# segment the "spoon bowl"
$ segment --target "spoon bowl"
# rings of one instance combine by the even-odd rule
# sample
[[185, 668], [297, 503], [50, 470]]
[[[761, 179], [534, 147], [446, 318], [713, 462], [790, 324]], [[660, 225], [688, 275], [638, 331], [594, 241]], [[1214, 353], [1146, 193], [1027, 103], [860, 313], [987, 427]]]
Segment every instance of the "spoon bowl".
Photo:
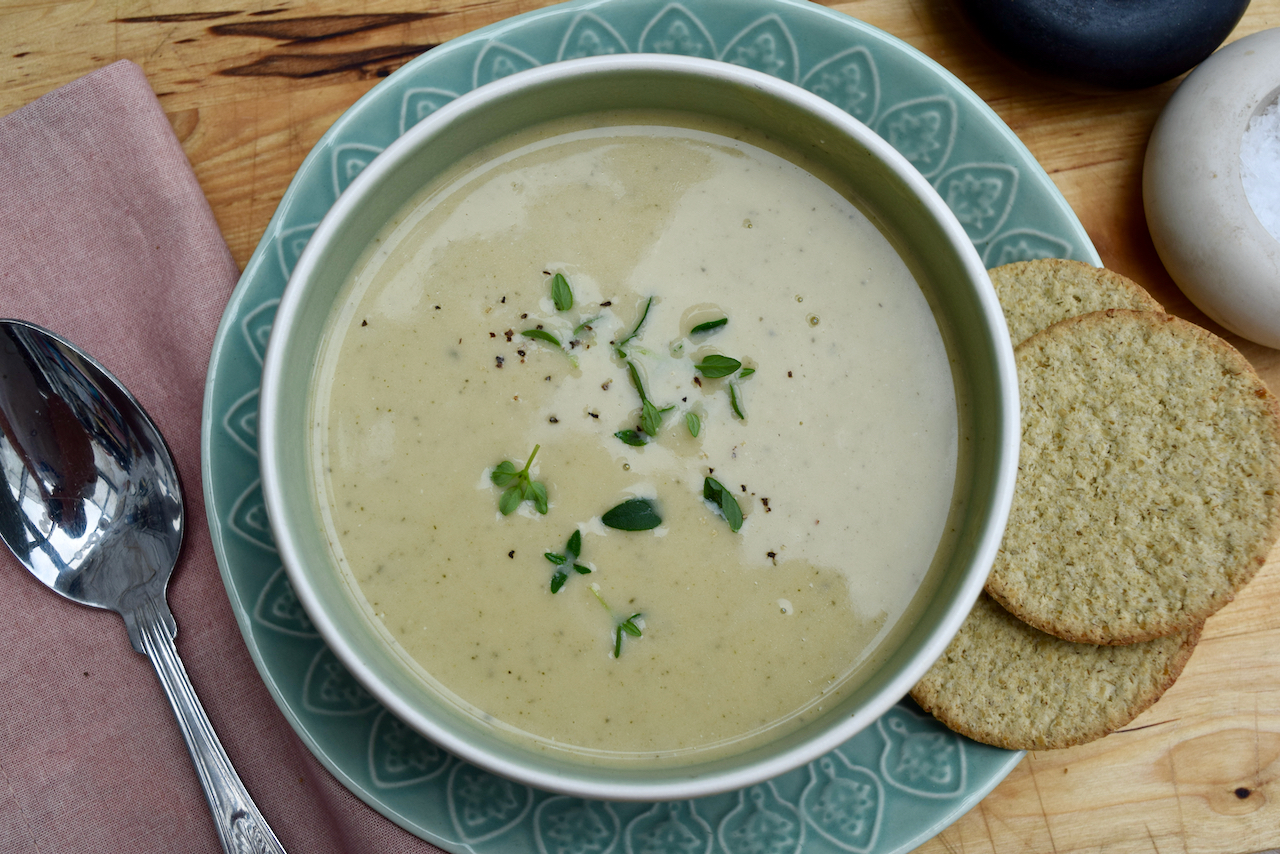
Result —
[[0, 320], [0, 538], [29, 570], [50, 589], [82, 605], [114, 610], [124, 619], [133, 648], [150, 659], [177, 717], [213, 813], [222, 846], [227, 852], [284, 852], [237, 776], [190, 684], [174, 644], [176, 625], [164, 595], [180, 551], [184, 527], [183, 499], [176, 466], [159, 430], [128, 391], [96, 361], [64, 339], [40, 327], [18, 320]]

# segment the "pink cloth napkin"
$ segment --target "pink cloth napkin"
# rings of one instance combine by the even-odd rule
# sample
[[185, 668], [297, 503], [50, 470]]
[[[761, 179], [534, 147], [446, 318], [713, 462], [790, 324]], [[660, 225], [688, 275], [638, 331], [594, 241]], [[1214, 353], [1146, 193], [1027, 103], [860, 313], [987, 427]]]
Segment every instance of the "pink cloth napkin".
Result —
[[[198, 693], [239, 774], [289, 852], [438, 852], [356, 799], [312, 757], [275, 706], [246, 652], [215, 563], [201, 493], [199, 430], [206, 368], [219, 319], [239, 274], [195, 177], [140, 68], [123, 60], [48, 94], [0, 121], [0, 315], [43, 324], [87, 349], [123, 381], [157, 421], [176, 456], [185, 491], [187, 530], [183, 554], [168, 590], [178, 627], [177, 646]], [[50, 593], [0, 546], [0, 853], [220, 852], [208, 809], [175, 721], [147, 659], [131, 650], [122, 620], [114, 613], [82, 607]]]

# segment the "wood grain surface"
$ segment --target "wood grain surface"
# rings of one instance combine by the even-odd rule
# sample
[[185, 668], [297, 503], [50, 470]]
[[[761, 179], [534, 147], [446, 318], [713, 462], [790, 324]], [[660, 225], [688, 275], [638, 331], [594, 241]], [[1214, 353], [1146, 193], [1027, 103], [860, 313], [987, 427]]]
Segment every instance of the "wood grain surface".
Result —
[[[123, 57], [144, 68], [201, 182], [233, 255], [244, 266], [296, 169], [323, 132], [362, 94], [410, 58], [480, 26], [549, 4], [547, 0], [368, 0], [356, 6], [328, 0], [265, 2], [261, 0], [0, 0], [0, 116], [54, 88]], [[1032, 754], [973, 811], [919, 850], [933, 854], [1116, 852], [1243, 854], [1280, 848], [1280, 561], [1278, 548], [1253, 582], [1207, 625], [1201, 643], [1180, 680], [1160, 701], [1123, 731], [1081, 748]], [[1142, 158], [1150, 129], [1178, 81], [1131, 93], [1079, 94], [1014, 71], [969, 34], [949, 0], [855, 0], [825, 4], [901, 38], [942, 64], [988, 102], [1037, 157], [1082, 221], [1107, 266], [1137, 280], [1175, 313], [1222, 334], [1248, 357], [1273, 391], [1280, 391], [1280, 353], [1227, 335], [1188, 303], [1163, 269], [1146, 229], [1140, 187]], [[1254, 0], [1230, 39], [1280, 25], [1280, 0]]]

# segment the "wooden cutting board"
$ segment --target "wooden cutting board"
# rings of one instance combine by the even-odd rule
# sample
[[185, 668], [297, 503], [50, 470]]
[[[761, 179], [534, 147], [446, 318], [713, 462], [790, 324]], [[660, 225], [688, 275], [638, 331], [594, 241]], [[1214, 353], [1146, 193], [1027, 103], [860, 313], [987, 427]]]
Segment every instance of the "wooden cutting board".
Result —
[[[0, 115], [115, 59], [128, 58], [142, 65], [183, 144], [238, 263], [249, 258], [292, 175], [316, 140], [347, 107], [386, 74], [423, 51], [478, 27], [549, 4], [551, 0], [368, 0], [357, 8], [332, 0], [257, 0], [246, 5], [209, 0], [120, 0], [106, 5], [63, 0], [0, 0]], [[1280, 846], [1280, 548], [1248, 588], [1206, 626], [1202, 642], [1177, 685], [1125, 730], [1081, 748], [1032, 754], [974, 810], [919, 850], [938, 853], [1093, 852], [1248, 854]], [[1140, 282], [1173, 312], [1223, 334], [1185, 299], [1163, 270], [1146, 229], [1139, 186], [1146, 137], [1177, 81], [1130, 94], [1078, 95], [1031, 81], [985, 50], [965, 29], [949, 0], [854, 0], [826, 4], [902, 38], [946, 67], [987, 101], [1038, 158], [1083, 222], [1106, 265]], [[1255, 0], [1229, 40], [1280, 24], [1280, 0]], [[1280, 391], [1280, 353], [1227, 336], [1249, 358], [1273, 390]]]

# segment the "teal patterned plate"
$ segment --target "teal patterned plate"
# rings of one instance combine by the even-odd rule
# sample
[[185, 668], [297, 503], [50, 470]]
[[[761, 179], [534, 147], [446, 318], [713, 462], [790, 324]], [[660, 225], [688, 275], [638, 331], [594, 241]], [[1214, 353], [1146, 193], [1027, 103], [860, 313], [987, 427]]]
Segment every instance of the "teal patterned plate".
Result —
[[807, 766], [746, 790], [690, 801], [654, 804], [610, 803], [553, 795], [502, 780], [443, 752], [392, 717], [356, 682], [325, 646], [293, 594], [274, 547], [259, 486], [256, 423], [262, 360], [274, 313], [293, 264], [323, 215], [359, 171], [394, 139], [431, 111], [486, 82], [534, 66], [585, 55], [628, 52], [678, 53], [712, 58], [760, 69], [823, 96], [875, 129], [931, 180], [960, 220], [988, 266], [1034, 257], [1071, 257], [1097, 264], [1100, 260], [1073, 212], [1025, 147], [982, 101], [941, 67], [899, 40], [849, 17], [801, 0], [576, 0], [486, 27], [433, 50], [395, 72], [352, 106], [319, 141], [292, 181], [230, 300], [216, 339], [208, 377], [202, 431], [204, 490], [217, 559], [247, 646], [276, 703], [314, 754], [357, 796], [401, 826], [451, 852], [569, 854], [773, 854], [906, 851], [926, 841], [969, 810], [1015, 767], [1023, 754], [987, 747], [952, 734], [905, 700], [861, 734]]

